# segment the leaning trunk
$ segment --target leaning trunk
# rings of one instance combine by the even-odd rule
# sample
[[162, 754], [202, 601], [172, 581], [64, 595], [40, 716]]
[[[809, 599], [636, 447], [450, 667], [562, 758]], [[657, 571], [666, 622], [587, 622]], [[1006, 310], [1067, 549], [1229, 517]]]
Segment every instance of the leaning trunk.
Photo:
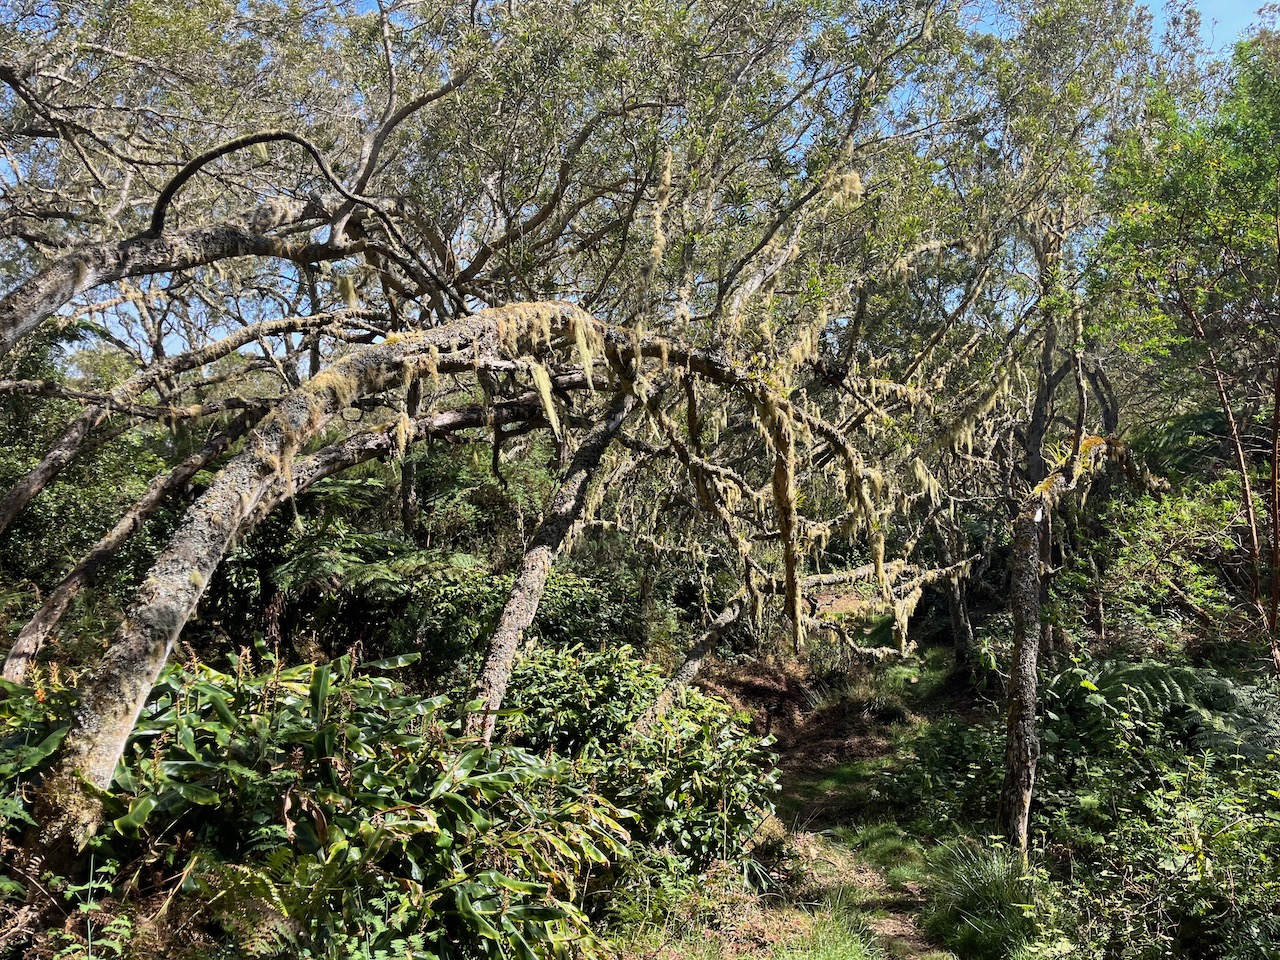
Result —
[[486, 745], [491, 741], [496, 723], [496, 713], [500, 708], [517, 659], [525, 631], [532, 624], [553, 562], [567, 535], [583, 510], [590, 481], [618, 430], [639, 402], [634, 395], [625, 394], [615, 402], [605, 420], [590, 431], [575, 455], [548, 513], [541, 522], [524, 557], [492, 638], [471, 698], [482, 702], [480, 711], [470, 715], [466, 722], [467, 734], [482, 736]]
[[670, 709], [683, 689], [690, 685], [697, 677], [706, 659], [711, 653], [720, 634], [741, 617], [747, 606], [746, 599], [741, 597], [731, 602], [711, 624], [707, 630], [687, 653], [685, 658], [669, 679], [655, 700], [640, 717], [634, 727], [634, 734], [642, 737], [648, 735], [654, 726]]
[[106, 408], [92, 405], [82, 412], [66, 429], [58, 441], [46, 454], [39, 463], [18, 481], [0, 501], [0, 532], [4, 531], [28, 503], [49, 485], [74, 458], [82, 447], [85, 439], [107, 416]]
[[446, 347], [469, 353], [471, 362], [496, 351], [496, 327], [500, 318], [514, 319], [573, 316], [576, 308], [553, 304], [496, 308], [449, 324], [356, 351], [284, 399], [250, 438], [247, 451], [229, 463], [189, 511], [163, 554], [159, 557], [97, 671], [84, 686], [71, 727], [53, 771], [35, 799], [43, 831], [35, 840], [55, 857], [72, 857], [97, 828], [102, 806], [81, 785], [104, 789], [109, 785], [128, 736], [179, 633], [191, 617], [209, 579], [233, 541], [259, 515], [293, 488], [289, 475], [294, 454], [357, 396], [383, 389], [401, 377], [406, 367], [414, 367]]
[[50, 594], [37, 612], [21, 631], [10, 650], [4, 664], [3, 678], [12, 682], [23, 683], [28, 668], [44, 643], [72, 602], [103, 566], [161, 504], [177, 490], [183, 489], [198, 472], [223, 453], [246, 429], [248, 421], [241, 421], [167, 474], [153, 480], [145, 493], [101, 540], [84, 556], [76, 566]]
[[245, 520], [256, 509], [272, 473], [256, 458], [245, 458], [225, 470], [176, 532], [168, 548], [156, 562], [133, 607], [95, 673], [83, 689], [62, 754], [52, 776], [42, 786], [38, 805], [43, 841], [67, 857], [79, 849], [97, 828], [101, 806], [80, 790], [81, 780], [102, 790], [109, 786], [129, 735], [182, 627], [191, 617], [209, 579]]

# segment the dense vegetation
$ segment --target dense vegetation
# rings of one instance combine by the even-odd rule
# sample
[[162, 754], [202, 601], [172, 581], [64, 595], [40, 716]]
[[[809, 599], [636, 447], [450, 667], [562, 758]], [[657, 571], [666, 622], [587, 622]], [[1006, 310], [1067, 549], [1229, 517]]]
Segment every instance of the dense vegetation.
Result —
[[949, 0], [699, 0], [688, 4], [197, 1], [78, 5], [40, 0], [0, 10], [0, 702], [0, 957], [650, 958], [658, 956], [1275, 959], [1280, 950], [1280, 30], [1263, 19], [1221, 57], [1203, 48], [1195, 9], [1170, 5], [1158, 22], [1126, 0], [1010, 0], [995, 9]]

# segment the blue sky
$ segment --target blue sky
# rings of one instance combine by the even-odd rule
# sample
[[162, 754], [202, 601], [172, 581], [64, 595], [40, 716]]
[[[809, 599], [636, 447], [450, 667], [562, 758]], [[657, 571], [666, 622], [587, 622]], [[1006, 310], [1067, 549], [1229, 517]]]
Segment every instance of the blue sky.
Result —
[[[1206, 39], [1210, 40], [1214, 49], [1219, 50], [1230, 46], [1247, 27], [1257, 21], [1257, 11], [1266, 0], [1196, 0], [1196, 5], [1201, 12], [1204, 22], [1203, 32]], [[1160, 4], [1154, 1], [1151, 6], [1158, 11]]]

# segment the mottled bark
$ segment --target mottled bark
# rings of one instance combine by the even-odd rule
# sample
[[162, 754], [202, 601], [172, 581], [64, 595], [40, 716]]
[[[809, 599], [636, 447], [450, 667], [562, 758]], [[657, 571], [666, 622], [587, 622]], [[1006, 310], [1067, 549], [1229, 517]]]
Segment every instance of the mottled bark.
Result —
[[227, 451], [233, 442], [246, 432], [250, 422], [244, 420], [218, 436], [203, 449], [189, 457], [171, 471], [154, 479], [142, 496], [79, 562], [48, 596], [40, 608], [18, 635], [5, 660], [3, 678], [12, 682], [23, 683], [28, 668], [68, 607], [106, 562], [172, 494], [185, 488], [196, 473]]
[[98, 788], [108, 787], [130, 731], [180, 631], [192, 615], [212, 573], [236, 537], [271, 506], [271, 499], [290, 493], [289, 464], [295, 453], [356, 397], [388, 388], [425, 364], [434, 364], [441, 350], [481, 357], [500, 354], [499, 324], [538, 330], [583, 315], [568, 304], [524, 304], [482, 312], [443, 327], [417, 332], [352, 352], [324, 373], [290, 394], [250, 437], [245, 451], [221, 470], [208, 489], [188, 511], [169, 544], [157, 560], [97, 670], [86, 682], [53, 773], [40, 790], [35, 802], [43, 828], [41, 843], [64, 851], [79, 849], [97, 827], [101, 805], [78, 787], [82, 780]]
[[309, 211], [304, 204], [296, 201], [278, 201], [251, 212], [242, 220], [198, 227], [157, 236], [146, 233], [124, 240], [89, 244], [76, 249], [58, 259], [0, 299], [0, 357], [6, 354], [25, 336], [82, 292], [122, 279], [178, 271], [226, 259], [247, 256], [281, 257], [311, 262], [346, 254], [342, 250], [305, 244], [299, 245], [265, 235], [272, 230], [321, 211]]
[[1007, 697], [1007, 739], [1004, 780], [999, 800], [998, 825], [1001, 831], [1025, 858], [1028, 841], [1028, 818], [1040, 749], [1036, 717], [1041, 614], [1040, 591], [1040, 525], [1047, 507], [1044, 499], [1036, 496], [1023, 506], [1014, 522], [1011, 552], [1010, 604], [1013, 617], [1013, 649]]
[[139, 372], [111, 392], [107, 402], [88, 406], [68, 424], [61, 436], [46, 452], [40, 463], [15, 483], [0, 501], [0, 533], [7, 528], [26, 505], [57, 477], [82, 449], [88, 436], [104, 421], [113, 408], [129, 406], [144, 392], [163, 380], [215, 361], [260, 338], [306, 329], [315, 329], [348, 320], [378, 319], [380, 313], [360, 310], [281, 319], [243, 327], [214, 344], [165, 359]]
[[[401, 461], [401, 518], [404, 535], [413, 542], [418, 542], [419, 511], [419, 495], [416, 471], [413, 463], [405, 456]], [[422, 380], [415, 378], [408, 388], [406, 398], [406, 415], [412, 423], [420, 417], [422, 404]]]
[[648, 707], [635, 724], [633, 735], [645, 737], [657, 722], [669, 711], [679, 693], [696, 679], [704, 662], [714, 649], [716, 641], [722, 632], [741, 617], [747, 606], [746, 598], [738, 598], [730, 603], [710, 625], [690, 650], [680, 665], [673, 673], [654, 702]]
[[107, 416], [107, 410], [99, 406], [93, 406], [86, 409], [70, 423], [56, 443], [48, 450], [39, 464], [18, 480], [0, 501], [0, 532], [4, 531], [27, 504], [51, 482], [74, 458], [81, 448], [85, 439]]
[[[110, 782], [125, 741], [176, 638], [193, 613], [207, 582], [233, 541], [295, 488], [302, 463], [293, 464], [295, 454], [356, 398], [391, 388], [432, 371], [461, 370], [502, 363], [509, 351], [524, 352], [552, 337], [573, 338], [576, 324], [592, 324], [614, 364], [628, 364], [642, 358], [661, 359], [787, 412], [812, 432], [831, 441], [859, 475], [865, 470], [836, 428], [788, 402], [757, 377], [732, 365], [722, 354], [685, 349], [660, 338], [635, 337], [622, 329], [600, 325], [574, 304], [562, 303], [523, 303], [487, 310], [436, 328], [393, 336], [381, 343], [358, 348], [284, 398], [248, 439], [245, 452], [228, 463], [191, 508], [151, 571], [97, 671], [86, 681], [70, 730], [51, 775], [35, 798], [43, 829], [38, 841], [45, 847], [76, 848], [97, 828], [100, 803], [79, 788], [82, 781], [104, 789]], [[537, 605], [517, 597], [514, 604], [528, 614]], [[313, 462], [313, 476], [320, 474], [324, 464]]]
[[639, 404], [637, 398], [628, 392], [614, 402], [606, 419], [589, 432], [575, 454], [548, 512], [539, 525], [526, 552], [492, 637], [470, 699], [482, 701], [481, 710], [468, 716], [465, 727], [468, 734], [482, 736], [486, 744], [491, 741], [496, 722], [496, 713], [500, 708], [523, 641], [524, 633], [533, 622], [553, 562], [571, 528], [582, 513], [591, 480], [605, 453], [625, 420]]

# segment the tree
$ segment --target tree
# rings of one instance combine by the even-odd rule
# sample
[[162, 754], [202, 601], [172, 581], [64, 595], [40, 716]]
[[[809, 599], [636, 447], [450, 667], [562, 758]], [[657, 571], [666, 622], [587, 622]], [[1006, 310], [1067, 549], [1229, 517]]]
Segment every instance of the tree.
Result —
[[[1201, 119], [1183, 114], [1170, 96], [1155, 101], [1158, 122], [1150, 139], [1130, 137], [1120, 145], [1109, 188], [1116, 221], [1107, 241], [1106, 282], [1129, 298], [1136, 317], [1130, 334], [1173, 355], [1176, 365], [1200, 373], [1218, 403], [1240, 485], [1248, 559], [1245, 572], [1249, 597], [1267, 631], [1273, 668], [1280, 673], [1277, 611], [1280, 607], [1280, 496], [1275, 474], [1280, 460], [1280, 287], [1280, 209], [1277, 191], [1280, 175], [1275, 146], [1280, 140], [1280, 89], [1276, 83], [1277, 35], [1265, 30], [1236, 48], [1228, 90], [1214, 113]], [[1249, 436], [1252, 419], [1270, 405], [1267, 459], [1271, 462], [1266, 505], [1271, 518], [1269, 558], [1263, 554], [1267, 539], [1257, 515], [1255, 461], [1264, 454]]]
[[[101, 663], [86, 682], [56, 772], [41, 789], [46, 834], [71, 851], [94, 829], [97, 813], [81, 782], [104, 788], [151, 685], [229, 548], [273, 509], [320, 478], [372, 457], [400, 458], [417, 441], [463, 431], [550, 430], [568, 470], [522, 565], [477, 691], [494, 710], [557, 551], [591, 509], [632, 517], [640, 503], [615, 487], [598, 504], [588, 492], [605, 469], [647, 473], [686, 524], [726, 545], [720, 563], [738, 575], [748, 611], [777, 596], [797, 645], [811, 623], [803, 597], [807, 555], [837, 536], [864, 560], [840, 577], [870, 580], [902, 629], [930, 574], [907, 562], [917, 537], [892, 538], [890, 519], [937, 495], [927, 458], [954, 426], [948, 409], [923, 443], [901, 442], [930, 419], [923, 386], [942, 369], [958, 378], [965, 359], [938, 355], [940, 340], [973, 309], [986, 267], [958, 200], [933, 221], [915, 214], [923, 199], [946, 197], [926, 134], [969, 122], [942, 107], [925, 123], [914, 109], [958, 34], [945, 3], [907, 0], [880, 10], [819, 4], [653, 8], [644, 17], [553, 2], [442, 11], [412, 6], [309, 12], [290, 6], [79, 12], [19, 11], [6, 27], [15, 54], [4, 70], [6, 138], [15, 145], [4, 197], [11, 282], [0, 304], [0, 345], [10, 362], [53, 323], [115, 351], [132, 372], [111, 390], [73, 390], [53, 379], [4, 381], [5, 393], [62, 396], [85, 405], [4, 501], [14, 517], [93, 441], [140, 431], [209, 429], [209, 441], [155, 480], [34, 615], [10, 661], [28, 662], [73, 595], [145, 514], [211, 470], [142, 584]], [[928, 292], [930, 275], [969, 295], [921, 320], [901, 306]], [[405, 478], [403, 522], [414, 526], [413, 485]], [[658, 533], [666, 542], [689, 536], [686, 526]]]

